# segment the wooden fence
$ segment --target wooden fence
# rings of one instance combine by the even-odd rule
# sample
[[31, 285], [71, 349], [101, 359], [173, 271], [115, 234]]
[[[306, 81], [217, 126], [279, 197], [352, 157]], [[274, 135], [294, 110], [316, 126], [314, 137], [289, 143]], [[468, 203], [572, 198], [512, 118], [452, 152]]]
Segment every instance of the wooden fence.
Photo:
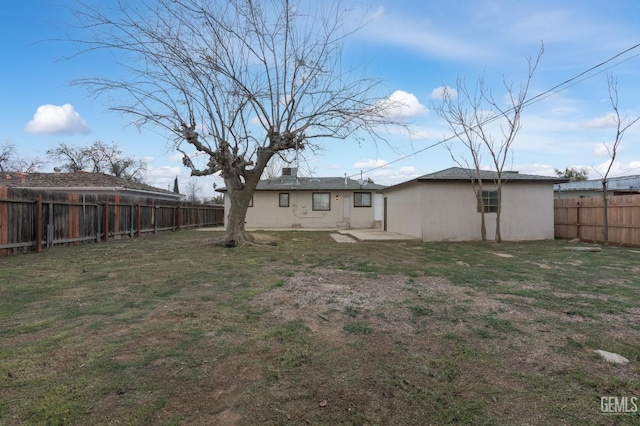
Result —
[[[602, 197], [585, 197], [583, 198], [559, 199], [554, 200], [555, 238], [562, 239], [571, 239], [578, 238], [583, 241], [596, 242], [603, 242], [604, 234], [604, 209]], [[608, 213], [609, 243], [631, 246], [640, 246], [640, 194], [632, 195], [617, 195], [608, 197]]]
[[153, 198], [135, 198], [116, 195], [100, 195], [22, 190], [0, 186], [0, 256], [34, 250], [39, 253], [42, 249], [64, 244], [75, 244], [87, 241], [99, 242], [122, 237], [139, 237], [143, 234], [192, 227], [221, 226], [224, 221], [224, 207], [215, 205], [201, 205], [157, 200]]

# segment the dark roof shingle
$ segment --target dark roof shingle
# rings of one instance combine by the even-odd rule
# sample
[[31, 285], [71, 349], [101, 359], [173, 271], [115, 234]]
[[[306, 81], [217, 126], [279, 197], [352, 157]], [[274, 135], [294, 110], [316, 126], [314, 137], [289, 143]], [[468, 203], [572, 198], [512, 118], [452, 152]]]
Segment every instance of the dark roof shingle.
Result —
[[[375, 191], [385, 188], [385, 186], [373, 183], [365, 182], [361, 185], [358, 181], [352, 179], [341, 177], [293, 177], [287, 176], [263, 180], [258, 183], [255, 191], [327, 191], [352, 190], [356, 191], [360, 190]], [[225, 192], [227, 188], [218, 188], [217, 192]]]
[[[470, 180], [471, 176], [475, 176], [475, 170], [456, 167], [452, 167], [447, 169], [432, 173], [420, 176], [416, 180], [420, 182], [425, 181], [465, 181]], [[502, 177], [503, 181], [550, 181], [556, 183], [568, 181], [562, 178], [546, 176], [523, 174], [511, 171], [502, 171]], [[480, 179], [489, 181], [498, 179], [498, 173], [494, 171], [480, 170]]]
[[120, 188], [124, 190], [133, 190], [150, 192], [168, 195], [179, 196], [171, 191], [158, 188], [142, 183], [100, 173], [79, 172], [71, 173], [19, 173], [13, 172], [0, 175], [0, 186], [5, 186], [19, 188], [85, 188], [89, 189], [102, 188]]

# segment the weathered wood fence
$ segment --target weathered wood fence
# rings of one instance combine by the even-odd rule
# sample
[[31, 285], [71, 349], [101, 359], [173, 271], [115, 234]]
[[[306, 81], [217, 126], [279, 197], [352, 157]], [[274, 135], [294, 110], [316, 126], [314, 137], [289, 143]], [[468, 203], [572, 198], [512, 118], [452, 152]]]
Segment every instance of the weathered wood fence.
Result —
[[56, 245], [73, 244], [88, 241], [98, 242], [116, 238], [128, 237], [133, 238], [148, 233], [194, 227], [221, 226], [224, 221], [224, 206], [191, 204], [146, 198], [133, 198], [116, 195], [101, 195], [22, 190], [0, 186], [0, 256], [33, 250], [37, 252]]
[[[603, 242], [604, 234], [604, 203], [602, 197], [586, 197], [582, 198], [560, 199], [554, 200], [555, 238], [562, 239], [571, 239], [578, 238], [583, 241]], [[640, 246], [640, 194], [632, 195], [617, 195], [608, 197], [608, 211], [609, 243], [631, 246]]]

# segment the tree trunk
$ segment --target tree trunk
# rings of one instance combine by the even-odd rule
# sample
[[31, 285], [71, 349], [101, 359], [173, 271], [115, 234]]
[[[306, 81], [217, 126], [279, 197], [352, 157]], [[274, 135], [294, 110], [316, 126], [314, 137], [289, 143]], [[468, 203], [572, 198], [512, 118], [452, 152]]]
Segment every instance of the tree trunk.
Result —
[[225, 179], [225, 183], [227, 187], [227, 196], [230, 202], [230, 207], [227, 213], [227, 224], [224, 236], [215, 242], [230, 247], [247, 244], [251, 244], [255, 243], [255, 239], [245, 230], [245, 224], [247, 211], [254, 192], [255, 185], [252, 187], [248, 185], [238, 185], [230, 180]]
[[253, 238], [245, 231], [245, 221], [248, 208], [248, 201], [244, 202], [244, 197], [235, 197], [231, 199], [230, 208], [227, 217], [227, 226], [225, 232], [223, 244], [230, 246], [243, 245], [244, 243], [253, 242]]
[[606, 192], [607, 181], [604, 178], [602, 181], [603, 211], [604, 229], [603, 242], [605, 245], [608, 244], [609, 237], [608, 220], [608, 200]]
[[496, 214], [496, 220], [495, 241], [499, 243], [503, 242], [502, 241], [501, 232], [501, 217], [502, 195], [502, 188], [501, 177], [499, 177], [497, 190], [498, 196], [498, 202]]
[[486, 218], [485, 213], [484, 202], [482, 196], [482, 180], [478, 179], [476, 194], [477, 200], [480, 207], [481, 221], [481, 241], [487, 241], [486, 224]]

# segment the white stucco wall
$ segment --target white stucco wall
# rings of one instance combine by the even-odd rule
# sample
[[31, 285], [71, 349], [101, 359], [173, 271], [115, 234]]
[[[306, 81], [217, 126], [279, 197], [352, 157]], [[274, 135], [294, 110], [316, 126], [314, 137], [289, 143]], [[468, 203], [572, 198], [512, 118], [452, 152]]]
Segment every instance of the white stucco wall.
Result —
[[[348, 221], [351, 228], [370, 228], [374, 227], [375, 205], [375, 192], [372, 192], [372, 207], [354, 207], [353, 191], [313, 191], [317, 192], [330, 192], [330, 211], [314, 211], [312, 207], [312, 191], [289, 191], [289, 207], [279, 207], [279, 193], [288, 191], [256, 191], [253, 197], [253, 206], [248, 208], [246, 219], [246, 228], [289, 228], [293, 227], [312, 228], [337, 228], [340, 222]], [[229, 211], [230, 205], [226, 196], [225, 199], [225, 210]]]
[[422, 211], [423, 207], [421, 187], [419, 183], [409, 183], [409, 184], [397, 187], [392, 191], [382, 193], [384, 205], [384, 198], [386, 198], [387, 207], [386, 218], [387, 231], [422, 238]]
[[[425, 241], [458, 241], [477, 240], [481, 238], [480, 230], [481, 214], [477, 212], [477, 202], [469, 182], [433, 182], [421, 183], [415, 182], [384, 191], [382, 196], [387, 197], [387, 230], [417, 237]], [[512, 182], [504, 183], [502, 204], [501, 231], [503, 240], [553, 239], [553, 183], [522, 182]], [[488, 239], [493, 239], [495, 234], [495, 213], [485, 214]], [[485, 184], [483, 190], [495, 190], [494, 186]]]

